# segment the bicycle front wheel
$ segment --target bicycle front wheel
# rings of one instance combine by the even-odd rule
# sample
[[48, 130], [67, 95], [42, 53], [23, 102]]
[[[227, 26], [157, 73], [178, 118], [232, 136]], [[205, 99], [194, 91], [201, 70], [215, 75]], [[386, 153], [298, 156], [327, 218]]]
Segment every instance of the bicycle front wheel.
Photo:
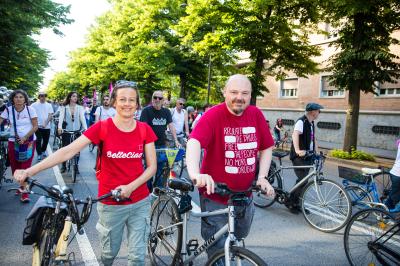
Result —
[[[353, 213], [363, 210], [367, 208], [371, 208], [373, 201], [373, 200], [370, 194], [364, 188], [357, 186], [350, 185], [345, 187], [345, 189], [349, 196], [352, 203]], [[360, 219], [362, 218], [361, 216]]]
[[[268, 207], [272, 205], [273, 205], [276, 200], [276, 196], [272, 197], [270, 197], [260, 191], [256, 191], [258, 192], [253, 192], [253, 199], [254, 203], [257, 207], [264, 208]], [[277, 171], [275, 164], [271, 164], [269, 172], [270, 174], [268, 178], [267, 179], [269, 182], [274, 188], [278, 188], [282, 190], [282, 181], [281, 177]]]
[[[230, 246], [230, 264], [232, 265], [251, 266], [249, 265], [258, 266], [266, 266], [267, 264], [256, 254], [244, 248], [232, 246], [231, 248]], [[224, 249], [220, 249], [207, 261], [206, 266], [222, 265], [225, 260], [225, 254]]]
[[167, 195], [160, 195], [156, 201], [152, 205], [150, 221], [150, 233], [148, 243], [148, 249], [150, 258], [152, 265], [178, 265], [180, 258], [180, 254], [182, 246], [182, 238], [183, 228], [180, 215], [178, 211], [178, 208], [173, 198]]
[[[394, 258], [384, 250], [390, 249], [394, 251], [399, 250], [400, 244], [400, 236], [397, 234], [386, 233], [390, 230], [394, 233], [393, 226], [396, 226], [395, 220], [385, 211], [381, 209], [367, 209], [359, 212], [354, 215], [349, 222], [346, 227], [344, 235], [344, 244], [346, 256], [351, 265], [399, 265]], [[378, 247], [386, 247], [383, 249]], [[398, 228], [400, 225], [397, 224]]]
[[346, 191], [337, 183], [331, 180], [323, 179], [325, 180], [318, 180], [317, 183], [311, 182], [304, 188], [301, 200], [301, 206], [302, 212], [307, 222], [313, 227], [324, 232], [334, 232], [344, 227], [351, 217], [352, 211], [351, 201]]

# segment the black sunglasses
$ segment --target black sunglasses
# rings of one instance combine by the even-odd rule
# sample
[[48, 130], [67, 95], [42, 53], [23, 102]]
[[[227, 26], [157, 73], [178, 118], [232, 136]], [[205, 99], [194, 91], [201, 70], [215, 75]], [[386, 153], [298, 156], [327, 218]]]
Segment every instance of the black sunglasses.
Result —
[[179, 103], [179, 105], [184, 106], [186, 104], [182, 103]]
[[44, 94], [40, 94], [42, 95], [39, 95], [39, 97], [46, 97], [48, 95]]
[[159, 99], [157, 100], [162, 100], [163, 98], [164, 97], [153, 96], [154, 101], [155, 100]]

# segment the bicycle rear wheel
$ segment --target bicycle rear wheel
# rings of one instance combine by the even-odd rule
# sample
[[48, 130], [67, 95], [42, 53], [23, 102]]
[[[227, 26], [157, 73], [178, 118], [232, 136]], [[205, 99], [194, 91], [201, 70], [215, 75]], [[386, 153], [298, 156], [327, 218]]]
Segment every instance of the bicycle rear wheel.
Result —
[[[257, 255], [249, 250], [245, 249], [246, 248], [232, 246], [231, 248], [230, 246], [230, 264], [233, 265], [250, 266], [248, 265], [261, 266], [266, 266], [267, 264]], [[220, 249], [207, 261], [206, 266], [209, 266], [220, 265], [219, 263], [220, 261], [222, 266], [225, 259], [225, 256], [224, 249]]]
[[389, 169], [383, 169], [382, 173], [378, 174], [379, 175], [374, 176], [374, 181], [375, 181], [378, 192], [378, 194], [380, 197], [380, 201], [383, 203], [389, 194], [392, 186], [391, 181]]
[[[346, 256], [351, 265], [398, 265], [399, 261], [396, 262], [393, 258], [382, 249], [379, 248], [379, 244], [383, 244], [385, 248], [389, 248], [394, 251], [400, 249], [400, 236], [395, 234], [388, 233], [387, 235], [383, 235], [395, 225], [395, 220], [385, 211], [381, 209], [367, 209], [356, 213], [347, 224], [344, 235], [344, 244]], [[400, 226], [398, 223], [396, 227]]]
[[152, 265], [177, 265], [180, 259], [180, 254], [182, 246], [182, 238], [183, 228], [180, 215], [178, 211], [178, 208], [173, 198], [167, 195], [160, 195], [158, 199], [153, 204], [151, 209], [150, 226], [150, 233], [148, 243], [148, 249], [150, 258]]
[[[254, 204], [258, 207], [265, 208], [270, 206], [276, 201], [276, 197], [270, 197], [265, 194], [264, 194], [259, 191], [255, 192], [253, 192], [253, 198]], [[282, 188], [282, 180], [280, 175], [278, 171], [277, 173], [276, 165], [272, 163], [271, 164], [269, 172], [269, 176], [267, 179], [271, 185], [275, 188], [283, 189]]]
[[301, 199], [301, 208], [306, 221], [313, 227], [324, 232], [334, 232], [344, 227], [351, 217], [352, 211], [351, 201], [346, 191], [339, 185], [335, 181], [325, 179], [317, 181], [316, 185], [314, 181], [307, 184], [303, 191]]

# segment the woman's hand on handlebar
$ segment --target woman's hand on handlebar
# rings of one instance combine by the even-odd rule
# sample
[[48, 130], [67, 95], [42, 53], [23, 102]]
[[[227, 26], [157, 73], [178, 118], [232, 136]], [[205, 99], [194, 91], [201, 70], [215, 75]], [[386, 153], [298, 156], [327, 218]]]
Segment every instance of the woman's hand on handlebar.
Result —
[[128, 185], [123, 185], [116, 187], [115, 190], [120, 190], [120, 195], [121, 199], [126, 199], [130, 198], [131, 195], [133, 191], [131, 187]]
[[25, 169], [19, 169], [14, 172], [14, 179], [22, 185], [23, 185], [28, 177], [30, 177], [28, 171]]
[[268, 197], [275, 197], [275, 191], [274, 189], [268, 181], [267, 179], [263, 178], [259, 178], [257, 181], [256, 185], [260, 187], [262, 191], [264, 191]]
[[214, 181], [210, 175], [206, 174], [196, 174], [191, 177], [193, 184], [197, 187], [206, 187], [207, 191], [208, 196], [209, 195], [213, 193], [214, 193], [215, 185]]

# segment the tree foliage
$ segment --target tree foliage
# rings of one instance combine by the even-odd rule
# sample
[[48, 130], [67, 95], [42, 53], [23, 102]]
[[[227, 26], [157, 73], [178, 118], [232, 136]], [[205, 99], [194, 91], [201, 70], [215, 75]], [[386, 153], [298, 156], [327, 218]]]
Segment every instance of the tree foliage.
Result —
[[393, 38], [391, 34], [396, 30], [400, 29], [400, 2], [396, 0], [378, 1], [380, 0], [366, 0], [362, 1], [352, 0], [335, 0], [326, 2], [329, 4], [325, 8], [327, 14], [333, 24], [338, 30], [339, 39], [332, 44], [340, 48], [339, 52], [331, 57], [331, 66], [329, 69], [333, 73], [331, 81], [332, 85], [349, 91], [349, 108], [346, 119], [346, 127], [344, 145], [343, 150], [350, 152], [352, 148], [356, 149], [357, 145], [358, 122], [360, 103], [360, 92], [375, 93], [376, 86], [376, 82], [382, 83], [386, 82], [393, 83], [395, 79], [400, 78], [400, 71], [399, 56], [390, 52], [390, 45], [399, 45], [399, 40]]
[[42, 80], [42, 73], [48, 65], [48, 52], [38, 46], [38, 42], [31, 37], [36, 34], [43, 28], [52, 28], [56, 33], [61, 34], [58, 29], [58, 25], [72, 22], [66, 17], [69, 11], [69, 6], [64, 6], [49, 0], [22, 0], [18, 1], [4, 0], [0, 2], [0, 76], [1, 84], [13, 88], [20, 88], [31, 91], [37, 90], [39, 84]]
[[264, 85], [265, 76], [273, 76], [279, 79], [284, 78], [290, 70], [300, 77], [304, 77], [308, 74], [317, 72], [317, 64], [309, 58], [318, 54], [317, 47], [308, 45], [308, 36], [318, 18], [318, 8], [317, 1], [310, 0], [284, 1], [262, 0], [194, 0], [189, 2], [187, 11], [189, 15], [183, 18], [180, 24], [180, 28], [185, 40], [201, 53], [215, 52], [221, 54], [231, 55], [239, 51], [249, 51], [252, 62], [245, 71], [249, 73], [253, 88], [252, 102], [255, 103], [256, 96], [261, 95], [263, 91], [269, 91]]

